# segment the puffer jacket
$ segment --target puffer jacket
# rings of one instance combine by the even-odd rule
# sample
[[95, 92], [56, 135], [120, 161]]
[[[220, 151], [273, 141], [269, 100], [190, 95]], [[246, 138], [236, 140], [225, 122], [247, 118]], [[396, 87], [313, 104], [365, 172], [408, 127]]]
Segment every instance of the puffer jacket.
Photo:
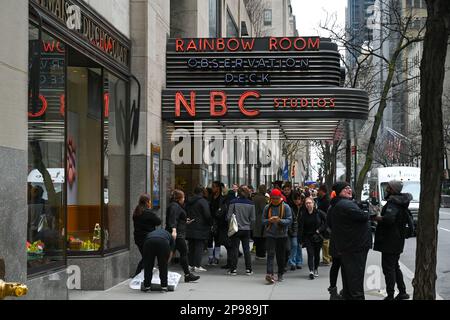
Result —
[[382, 220], [378, 222], [375, 234], [374, 250], [386, 253], [399, 254], [403, 252], [406, 234], [405, 233], [405, 225], [409, 222], [408, 215], [408, 208], [409, 204], [412, 199], [412, 194], [407, 193], [396, 195], [391, 195], [387, 198], [387, 202], [381, 212]]

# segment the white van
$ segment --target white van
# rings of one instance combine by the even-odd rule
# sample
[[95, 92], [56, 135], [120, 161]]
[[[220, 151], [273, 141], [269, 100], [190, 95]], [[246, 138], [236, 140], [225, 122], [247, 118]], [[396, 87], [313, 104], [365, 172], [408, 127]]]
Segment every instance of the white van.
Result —
[[399, 166], [397, 167], [385, 167], [373, 169], [369, 180], [370, 188], [370, 199], [371, 205], [370, 207], [371, 213], [380, 212], [382, 207], [386, 204], [385, 196], [385, 192], [388, 182], [392, 180], [398, 180], [403, 182], [403, 186], [402, 193], [410, 193], [413, 198], [410, 203], [409, 207], [414, 219], [414, 224], [417, 224], [417, 220], [419, 207], [420, 193], [420, 168], [414, 167], [405, 167]]

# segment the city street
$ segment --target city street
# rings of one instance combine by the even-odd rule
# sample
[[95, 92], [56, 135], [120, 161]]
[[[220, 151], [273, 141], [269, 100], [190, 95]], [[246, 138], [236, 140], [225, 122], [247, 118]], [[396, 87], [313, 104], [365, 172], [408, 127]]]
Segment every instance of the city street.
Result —
[[[175, 292], [171, 292], [163, 294], [158, 292], [143, 293], [138, 290], [130, 290], [128, 280], [106, 291], [70, 291], [69, 296], [71, 300], [110, 300], [121, 299], [144, 300], [224, 300], [228, 299], [245, 300], [329, 300], [327, 289], [329, 285], [328, 278], [329, 267], [321, 266], [319, 270], [320, 277], [312, 281], [308, 279], [308, 272], [305, 266], [307, 262], [306, 251], [303, 251], [304, 265], [302, 270], [288, 271], [283, 282], [272, 285], [267, 285], [264, 280], [266, 260], [255, 260], [253, 255], [254, 276], [246, 276], [243, 269], [243, 258], [239, 259], [238, 275], [233, 277], [226, 275], [224, 270], [217, 267], [208, 267], [208, 272], [200, 273], [201, 279], [196, 283], [185, 284], [182, 279]], [[450, 249], [450, 208], [441, 208], [440, 213], [437, 276], [437, 299], [450, 300], [450, 259], [447, 253]], [[383, 298], [385, 293], [385, 284], [381, 269], [381, 253], [370, 250], [366, 267], [365, 295], [367, 300], [379, 300]], [[401, 257], [401, 267], [409, 293], [412, 297], [412, 282], [415, 265], [416, 238], [411, 238], [406, 241], [404, 252]], [[170, 271], [182, 273], [178, 265], [172, 265]], [[342, 288], [340, 279], [337, 287]], [[225, 253], [223, 257], [221, 262], [225, 261]], [[223, 247], [221, 252], [226, 253]]]
[[[303, 270], [289, 271], [285, 274], [283, 283], [276, 282], [273, 286], [266, 284], [264, 277], [266, 260], [254, 260], [254, 255], [252, 254], [254, 272], [252, 276], [245, 275], [243, 258], [239, 259], [237, 276], [226, 275], [224, 270], [217, 267], [207, 267], [208, 271], [199, 274], [202, 278], [196, 283], [185, 283], [181, 280], [175, 292], [162, 293], [158, 292], [152, 292], [144, 293], [138, 290], [130, 290], [128, 280], [106, 291], [70, 291], [69, 299], [76, 300], [201, 300], [329, 300], [329, 295], [327, 289], [329, 285], [329, 279], [328, 275], [330, 267], [320, 266], [319, 271], [319, 277], [314, 280], [309, 280], [306, 264], [306, 250], [303, 250], [304, 261]], [[365, 294], [367, 300], [382, 300], [385, 295], [385, 286], [381, 268], [381, 257], [380, 253], [370, 250], [366, 267]], [[408, 293], [412, 294], [411, 273], [402, 266]], [[170, 271], [182, 272], [178, 265], [171, 266]], [[338, 289], [342, 289], [341, 280], [338, 279]], [[207, 260], [205, 255], [203, 262]], [[226, 261], [224, 257], [220, 261]]]
[[[450, 299], [450, 258], [448, 254], [450, 249], [450, 208], [441, 208], [440, 213], [440, 218], [438, 234], [439, 239], [438, 240], [437, 265], [437, 279], [436, 284], [437, 290], [437, 294], [445, 300]], [[415, 259], [416, 245], [415, 238], [411, 238], [406, 241], [404, 253], [401, 257], [401, 262], [413, 273], [415, 269]]]

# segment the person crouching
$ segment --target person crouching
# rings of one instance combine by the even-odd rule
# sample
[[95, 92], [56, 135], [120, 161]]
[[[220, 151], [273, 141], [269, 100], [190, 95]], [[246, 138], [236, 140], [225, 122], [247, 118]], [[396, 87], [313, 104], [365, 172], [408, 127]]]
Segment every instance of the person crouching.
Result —
[[161, 291], [166, 292], [168, 289], [168, 264], [172, 256], [173, 251], [175, 248], [175, 242], [174, 238], [170, 233], [163, 229], [156, 229], [156, 230], [147, 234], [144, 244], [143, 250], [144, 256], [144, 281], [141, 285], [141, 291], [147, 292], [150, 288], [153, 275], [153, 270], [156, 257], [158, 259], [159, 275], [161, 283]]

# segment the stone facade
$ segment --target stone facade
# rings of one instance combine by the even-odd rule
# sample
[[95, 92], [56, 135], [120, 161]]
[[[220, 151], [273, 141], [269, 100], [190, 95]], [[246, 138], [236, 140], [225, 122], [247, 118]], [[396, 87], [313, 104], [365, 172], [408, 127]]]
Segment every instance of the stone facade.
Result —
[[4, 259], [6, 268], [5, 281], [25, 282], [27, 273], [26, 264], [26, 251], [25, 246], [27, 218], [27, 191], [26, 187], [27, 175], [27, 121], [26, 117], [27, 107], [28, 67], [28, 26], [24, 21], [28, 15], [28, 2], [24, 0], [8, 1], [2, 4], [0, 23], [0, 38], [3, 44], [0, 48], [0, 94], [2, 98], [0, 102], [0, 109], [2, 113], [0, 121], [0, 258]]

